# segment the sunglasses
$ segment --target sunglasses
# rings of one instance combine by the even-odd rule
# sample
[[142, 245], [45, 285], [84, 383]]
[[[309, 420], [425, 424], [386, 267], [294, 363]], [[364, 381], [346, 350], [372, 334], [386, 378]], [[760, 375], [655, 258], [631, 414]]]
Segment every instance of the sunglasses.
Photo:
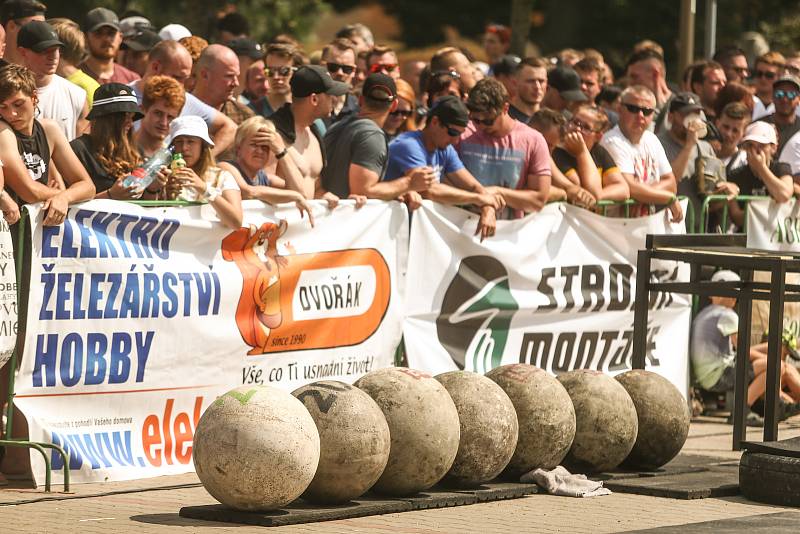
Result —
[[450, 70], [444, 70], [436, 71], [431, 74], [431, 77], [434, 78], [442, 75], [446, 75], [451, 77], [452, 78], [457, 80], [460, 79], [460, 74], [456, 71], [452, 69]]
[[778, 73], [771, 71], [756, 70], [755, 73], [755, 77], [758, 78], [764, 78], [768, 80], [771, 80], [776, 78]]
[[749, 68], [747, 67], [733, 67], [729, 70], [731, 70], [742, 76], [747, 76], [749, 73]]
[[264, 70], [266, 75], [269, 77], [275, 77], [279, 76], [284, 77], [288, 76], [296, 70], [296, 68], [289, 66], [275, 67], [271, 67], [267, 66]]
[[650, 108], [638, 106], [633, 104], [625, 103], [623, 102], [622, 104], [627, 111], [633, 114], [637, 114], [637, 113], [641, 112], [643, 116], [648, 117], [652, 115], [655, 111], [655, 108]]
[[370, 68], [370, 72], [373, 73], [383, 72], [390, 73], [396, 69], [398, 65], [396, 64], [387, 64], [375, 63]]
[[797, 91], [789, 91], [780, 89], [773, 91], [773, 95], [775, 99], [781, 99], [785, 98], [789, 100], [793, 100], [795, 98], [800, 95]]
[[390, 115], [396, 117], [408, 118], [412, 115], [413, 111], [409, 110], [397, 110], [390, 112]]
[[460, 131], [455, 129], [449, 125], [445, 124], [442, 124], [442, 127], [446, 129], [448, 136], [453, 137], [459, 137], [464, 133]]
[[347, 65], [329, 62], [327, 62], [326, 65], [329, 73], [334, 74], [339, 71], [341, 71], [346, 75], [350, 75], [355, 71], [356, 67], [352, 65]]
[[478, 124], [485, 126], [492, 126], [495, 122], [497, 119], [498, 115], [497, 115], [490, 119], [479, 119], [472, 116], [469, 117], [470, 120], [475, 123]]

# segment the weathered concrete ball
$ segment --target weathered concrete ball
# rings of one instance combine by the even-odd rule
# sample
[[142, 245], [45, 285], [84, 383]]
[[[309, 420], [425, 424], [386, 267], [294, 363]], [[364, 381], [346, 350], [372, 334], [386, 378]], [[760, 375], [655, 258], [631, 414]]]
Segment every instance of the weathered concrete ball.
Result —
[[498, 384], [510, 398], [516, 412], [519, 426], [518, 441], [513, 455], [504, 473], [505, 477], [517, 479], [522, 475], [536, 468], [551, 469], [560, 464], [572, 444], [576, 428], [575, 412], [570, 397], [564, 387], [552, 376], [537, 367], [526, 364], [511, 364], [498, 367], [488, 372], [485, 376]]
[[428, 374], [408, 368], [386, 368], [372, 371], [361, 378], [354, 384], [373, 398], [383, 412], [389, 427], [391, 439], [389, 459], [385, 469], [373, 488], [376, 492], [398, 496], [411, 495], [429, 488], [441, 480], [451, 467], [458, 451], [460, 432], [458, 413], [452, 399], [445, 388]]
[[634, 404], [638, 419], [638, 434], [632, 450], [623, 463], [626, 467], [648, 469], [655, 469], [669, 462], [680, 452], [688, 436], [690, 421], [690, 415], [687, 403], [677, 388], [665, 378], [653, 372], [642, 370], [631, 370], [616, 376], [616, 380], [626, 389]]
[[617, 467], [629, 454], [636, 440], [638, 425], [636, 410], [631, 398], [621, 384], [606, 374], [596, 371], [580, 369], [560, 375], [558, 379], [568, 391], [574, 405], [576, 417], [576, 431], [575, 438], [564, 463], [571, 470], [578, 473], [606, 471]]
[[272, 386], [243, 386], [227, 392], [210, 405], [199, 420], [194, 437], [193, 454], [197, 475], [208, 492], [223, 504], [239, 510], [266, 511], [282, 507], [299, 497], [313, 479], [320, 456], [320, 440], [314, 421], [302, 403], [290, 394]]
[[476, 486], [493, 479], [499, 475], [508, 464], [516, 447], [518, 435], [518, 425], [517, 416], [512, 403], [508, 396], [496, 383], [482, 375], [466, 371], [451, 371], [434, 377], [447, 389], [457, 409], [460, 423], [460, 440], [456, 458], [444, 480], [449, 484], [464, 487]]
[[390, 448], [390, 434], [388, 425], [382, 411], [369, 395], [354, 386], [338, 381], [320, 381], [298, 388], [292, 394], [305, 405], [315, 422], [319, 433], [321, 450], [319, 464], [313, 480], [302, 496], [306, 500], [317, 503], [332, 504], [347, 502], [362, 495], [378, 480], [388, 461]]

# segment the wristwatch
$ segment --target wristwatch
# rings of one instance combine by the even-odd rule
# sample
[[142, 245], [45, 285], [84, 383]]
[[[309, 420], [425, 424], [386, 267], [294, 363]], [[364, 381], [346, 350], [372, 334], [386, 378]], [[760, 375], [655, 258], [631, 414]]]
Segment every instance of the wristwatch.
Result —
[[276, 154], [276, 159], [280, 160], [281, 159], [288, 154], [288, 147], [285, 147], [282, 151]]
[[207, 183], [205, 191], [203, 195], [203, 199], [210, 203], [217, 199], [221, 195], [222, 191], [218, 188], [213, 187]]

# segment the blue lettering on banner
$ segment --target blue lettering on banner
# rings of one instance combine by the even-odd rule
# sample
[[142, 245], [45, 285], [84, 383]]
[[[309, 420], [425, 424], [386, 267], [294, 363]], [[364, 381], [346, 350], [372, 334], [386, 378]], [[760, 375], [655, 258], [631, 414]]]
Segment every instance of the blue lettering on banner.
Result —
[[43, 272], [39, 278], [44, 290], [38, 320], [45, 321], [55, 320], [132, 318], [139, 319], [164, 317], [171, 318], [179, 313], [187, 317], [193, 315], [201, 316], [218, 315], [221, 297], [221, 284], [217, 272], [173, 273], [134, 272], [126, 273], [63, 273]]
[[72, 218], [67, 218], [62, 225], [42, 227], [41, 257], [46, 258], [158, 258], [164, 260], [169, 259], [169, 251], [171, 239], [180, 226], [180, 222], [173, 219], [158, 219], [153, 217], [80, 210], [75, 210]]
[[58, 383], [69, 388], [79, 385], [117, 384], [129, 382], [132, 367], [135, 363], [135, 382], [143, 382], [154, 335], [153, 331], [130, 333], [124, 332], [115, 332], [109, 336], [103, 333], [93, 332], [85, 334], [85, 338], [76, 333], [69, 333], [60, 338], [59, 334], [38, 334], [36, 342], [36, 349], [32, 379], [32, 387], [55, 387]]
[[[51, 437], [51, 442], [64, 448], [69, 457], [69, 470], [79, 470], [83, 464], [90, 464], [92, 469], [118, 467], [135, 466], [132, 445], [132, 431], [127, 431], [119, 431], [61, 435], [53, 431]], [[53, 470], [61, 470], [64, 466], [62, 456], [54, 450], [51, 453], [51, 465]], [[143, 459], [139, 458], [139, 465], [144, 465]]]

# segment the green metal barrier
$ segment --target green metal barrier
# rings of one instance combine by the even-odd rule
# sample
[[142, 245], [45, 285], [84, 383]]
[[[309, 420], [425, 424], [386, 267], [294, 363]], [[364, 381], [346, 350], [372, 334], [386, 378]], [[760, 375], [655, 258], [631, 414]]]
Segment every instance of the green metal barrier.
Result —
[[[69, 457], [61, 446], [52, 443], [36, 442], [25, 439], [12, 437], [13, 427], [15, 384], [15, 378], [18, 356], [17, 352], [18, 342], [15, 347], [10, 360], [7, 364], [9, 372], [5, 435], [7, 439], [0, 440], [0, 446], [25, 448], [37, 450], [43, 457], [45, 465], [45, 491], [50, 493], [52, 475], [51, 462], [46, 449], [52, 449], [61, 455], [63, 461], [64, 481], [64, 492], [69, 492], [70, 484]], [[18, 287], [17, 296], [18, 324], [25, 324], [28, 306], [22, 307], [21, 302], [28, 294], [28, 284], [23, 282], [21, 275], [24, 259], [23, 253], [25, 246], [28, 213], [26, 209], [21, 209], [20, 214], [18, 237], [18, 250], [16, 251], [15, 266], [17, 286]], [[25, 313], [21, 313], [24, 308]]]
[[[596, 205], [601, 215], [607, 215], [608, 208], [621, 206], [624, 210], [624, 218], [631, 218], [631, 207], [635, 206], [666, 207], [668, 204], [644, 204], [632, 199], [627, 199], [622, 201], [602, 200], [598, 201]], [[686, 225], [688, 233], [695, 233], [696, 214], [694, 212], [694, 207], [692, 203], [688, 202], [685, 217]], [[688, 198], [683, 196], [679, 196], [680, 201]]]
[[[704, 199], [701, 211], [701, 218], [700, 225], [697, 230], [697, 233], [705, 233], [707, 232], [710, 215], [710, 209], [711, 203], [723, 201], [722, 216], [721, 224], [722, 228], [728, 228], [729, 219], [728, 198], [726, 195], [709, 195]], [[741, 195], [734, 198], [738, 201], [746, 204], [754, 200], [761, 200], [771, 198], [764, 196]], [[742, 229], [743, 233], [746, 233], [748, 211], [745, 205], [744, 214], [744, 219]]]

